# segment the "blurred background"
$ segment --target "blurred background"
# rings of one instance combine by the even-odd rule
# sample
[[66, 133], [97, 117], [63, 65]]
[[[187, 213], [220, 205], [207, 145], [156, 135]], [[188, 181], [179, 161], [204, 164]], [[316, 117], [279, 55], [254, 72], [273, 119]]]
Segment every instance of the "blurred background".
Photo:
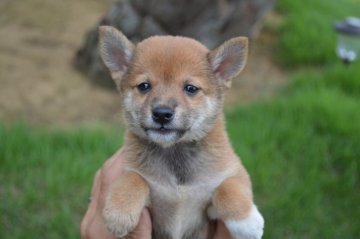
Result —
[[149, 0], [117, 1], [71, 0], [0, 0], [0, 238], [79, 238], [79, 225], [85, 211], [93, 177], [97, 169], [122, 145], [123, 128], [120, 105], [120, 98], [98, 55], [96, 27], [100, 25], [113, 25], [120, 29], [134, 42], [155, 34], [185, 35], [198, 39], [211, 49], [232, 36], [245, 35], [251, 38], [249, 59], [245, 70], [234, 82], [226, 101], [227, 127], [234, 147], [252, 177], [255, 199], [266, 221], [264, 238], [359, 238], [360, 232], [360, 58], [360, 35], [357, 30], [360, 25], [354, 17], [344, 22], [349, 16], [360, 17], [360, 0], [331, 1], [327, 0], [201, 0], [195, 1]]

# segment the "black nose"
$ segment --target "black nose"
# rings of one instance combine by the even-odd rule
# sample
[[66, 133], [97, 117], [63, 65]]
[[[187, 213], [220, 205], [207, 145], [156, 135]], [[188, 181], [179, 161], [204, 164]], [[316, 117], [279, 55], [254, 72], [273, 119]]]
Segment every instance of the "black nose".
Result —
[[174, 117], [174, 110], [171, 108], [167, 106], [158, 106], [154, 108], [152, 112], [152, 117], [154, 121], [160, 124], [166, 124], [170, 122]]

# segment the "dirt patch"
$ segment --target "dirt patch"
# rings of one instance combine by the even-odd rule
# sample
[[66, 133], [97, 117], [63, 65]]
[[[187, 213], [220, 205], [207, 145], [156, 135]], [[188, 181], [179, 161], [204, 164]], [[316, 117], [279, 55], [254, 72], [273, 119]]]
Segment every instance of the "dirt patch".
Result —
[[[108, 1], [84, 0], [70, 1], [46, 0], [48, 1], [34, 0], [20, 1], [4, 0], [0, 4], [0, 121], [11, 122], [18, 119], [37, 124], [52, 124], [59, 125], [97, 121], [104, 121], [111, 122], [119, 120], [120, 115], [119, 101], [120, 97], [115, 93], [93, 85], [80, 73], [73, 68], [72, 63], [75, 52], [81, 45], [87, 30], [93, 27], [108, 7]], [[235, 79], [227, 100], [227, 105], [246, 103], [258, 98], [273, 95], [276, 90], [286, 82], [287, 75], [273, 63], [272, 57], [271, 43], [264, 32], [260, 35], [259, 39], [251, 44], [251, 52], [248, 65], [239, 79]]]

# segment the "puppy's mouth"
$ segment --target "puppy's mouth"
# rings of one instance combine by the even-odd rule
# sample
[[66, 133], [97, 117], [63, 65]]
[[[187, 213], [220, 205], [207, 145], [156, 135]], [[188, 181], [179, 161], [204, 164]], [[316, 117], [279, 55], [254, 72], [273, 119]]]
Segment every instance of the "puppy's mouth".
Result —
[[156, 133], [161, 135], [176, 134], [179, 136], [182, 136], [186, 131], [187, 130], [183, 129], [172, 128], [164, 126], [159, 126], [161, 127], [143, 127], [144, 131], [147, 133], [151, 132]]

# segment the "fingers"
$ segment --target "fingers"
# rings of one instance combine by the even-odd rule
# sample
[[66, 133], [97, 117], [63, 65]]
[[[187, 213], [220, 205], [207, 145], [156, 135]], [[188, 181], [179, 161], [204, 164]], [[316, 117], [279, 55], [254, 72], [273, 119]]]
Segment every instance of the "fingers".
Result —
[[100, 191], [101, 181], [101, 170], [98, 170], [95, 176], [91, 193], [89, 200], [88, 211], [89, 214], [94, 214], [96, 210], [97, 206], [98, 199]]
[[123, 148], [119, 149], [114, 155], [113, 154], [109, 160], [108, 160], [111, 165], [114, 161], [120, 160], [121, 162], [122, 160], [124, 155], [124, 151], [125, 152]]
[[138, 224], [132, 233], [125, 238], [138, 239], [151, 239], [152, 231], [152, 226], [150, 214], [148, 210], [148, 209], [145, 208], [142, 212], [140, 219]]
[[124, 150], [120, 149], [109, 159], [105, 162], [101, 170], [101, 176], [100, 174], [101, 181], [100, 190], [98, 200], [98, 208], [102, 210], [104, 208], [104, 204], [107, 191], [108, 191], [109, 187], [113, 181], [120, 176], [123, 170], [123, 162]]
[[224, 223], [221, 221], [217, 221], [217, 225], [215, 235], [213, 238], [214, 239], [232, 239], [232, 238]]
[[87, 239], [116, 239], [116, 237], [109, 232], [106, 227], [104, 223], [104, 221], [102, 215], [98, 214], [97, 213], [87, 231], [87, 237], [84, 238]]
[[139, 224], [135, 230], [139, 229], [139, 231], [142, 231], [148, 233], [145, 235], [151, 235], [152, 227], [151, 217], [149, 212], [148, 209], [144, 209], [141, 215], [139, 222]]
[[104, 163], [103, 168], [106, 171], [111, 171], [120, 172], [121, 174], [122, 168], [122, 163], [124, 155], [124, 150], [125, 149], [121, 148], [114, 154]]
[[88, 205], [88, 208], [82, 221], [80, 226], [80, 230], [81, 238], [88, 238], [87, 233], [89, 227], [95, 216], [96, 212], [97, 204], [97, 200], [100, 189], [100, 181], [101, 181], [100, 177], [101, 173], [98, 169], [94, 178], [93, 186], [91, 192], [90, 201]]
[[111, 239], [116, 238], [109, 234], [104, 224], [102, 215], [102, 211], [104, 207], [105, 197], [108, 189], [110, 185], [115, 179], [121, 175], [122, 171], [122, 165], [124, 150], [120, 149], [109, 159], [106, 161], [101, 169], [97, 171], [96, 175], [95, 175], [90, 197], [91, 199], [89, 203], [88, 208], [82, 221], [80, 227], [80, 233], [82, 239], [98, 238], [105, 239]]

